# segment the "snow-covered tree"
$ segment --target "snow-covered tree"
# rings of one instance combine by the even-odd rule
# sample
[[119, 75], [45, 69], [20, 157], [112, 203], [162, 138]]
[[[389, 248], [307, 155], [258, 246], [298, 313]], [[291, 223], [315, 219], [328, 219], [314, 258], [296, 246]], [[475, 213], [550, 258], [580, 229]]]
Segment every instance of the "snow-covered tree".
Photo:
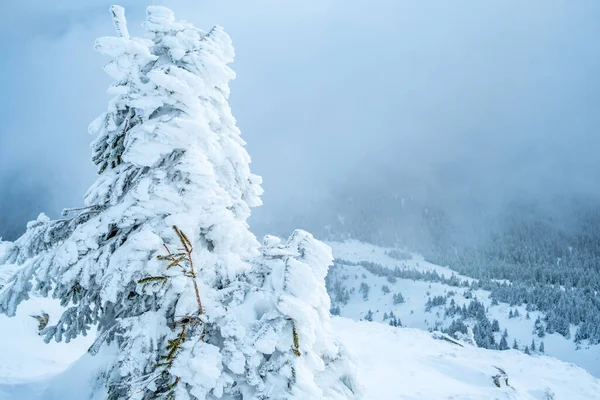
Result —
[[390, 318], [389, 319], [389, 325], [395, 327], [402, 327], [402, 325], [401, 320], [394, 316]]
[[359, 288], [359, 290], [362, 294], [363, 300], [366, 301], [368, 300], [369, 296], [370, 287], [367, 283], [363, 282], [362, 282]]
[[466, 333], [461, 332], [459, 331], [455, 333], [457, 339], [462, 341], [473, 346], [477, 346], [477, 345], [473, 329], [469, 326], [467, 326], [466, 331]]
[[505, 329], [502, 335], [501, 339], [499, 343], [499, 350], [508, 350], [509, 348], [507, 338], [508, 340], [508, 333], [506, 329]]
[[[277, 237], [267, 236], [263, 242], [263, 255], [258, 261], [258, 266], [249, 273], [249, 281], [253, 283], [244, 307], [239, 310], [244, 313], [250, 304], [256, 313], [263, 314], [251, 324], [242, 347], [255, 347], [256, 356], [245, 364], [257, 366], [253, 376], [259, 377], [264, 374], [264, 384], [259, 381], [259, 396], [248, 397], [254, 399], [351, 399], [360, 394], [360, 389], [354, 376], [354, 366], [333, 334], [329, 314], [330, 300], [325, 287], [325, 278], [333, 259], [330, 248], [312, 237], [309, 233], [297, 229], [284, 244]], [[289, 389], [291, 396], [282, 396], [277, 393], [286, 393]]]
[[[3, 287], [5, 282], [13, 275], [15, 266], [13, 265], [4, 265], [0, 264], [0, 289]], [[6, 252], [8, 252], [13, 243], [4, 241], [0, 237], [0, 260]]]
[[540, 317], [538, 316], [534, 323], [534, 329], [533, 331], [538, 337], [543, 338], [545, 335], [546, 331], [545, 327], [542, 322]]
[[499, 321], [495, 319], [494, 319], [492, 323], [492, 332], [499, 332], [500, 330]]
[[402, 293], [399, 292], [393, 295], [393, 304], [400, 304], [405, 302], [405, 300], [402, 294]]
[[229, 82], [235, 75], [228, 66], [235, 55], [229, 38], [219, 26], [206, 33], [189, 23], [176, 21], [172, 12], [164, 7], [149, 7], [145, 24], [147, 40], [129, 36], [123, 9], [114, 5], [111, 9], [118, 36], [98, 39], [95, 49], [112, 59], [104, 69], [116, 81], [108, 91], [113, 97], [106, 111], [89, 126], [96, 138], [92, 145], [99, 176], [85, 196], [85, 207], [65, 211], [63, 219], [54, 221], [42, 216], [28, 226], [27, 232], [10, 247], [0, 262], [17, 266], [17, 271], [0, 291], [0, 312], [13, 316], [19, 304], [33, 293], [60, 299], [65, 309], [60, 319], [41, 331], [46, 340], [68, 341], [97, 327], [97, 340], [90, 349], [91, 354], [103, 353], [109, 361], [98, 377], [98, 398], [199, 400], [206, 399], [347, 399], [359, 396], [351, 363], [331, 331], [324, 279], [331, 261], [330, 249], [305, 232], [297, 231], [284, 246], [268, 238], [263, 251], [246, 223], [251, 207], [260, 205], [261, 179], [249, 171], [250, 160], [228, 104]]

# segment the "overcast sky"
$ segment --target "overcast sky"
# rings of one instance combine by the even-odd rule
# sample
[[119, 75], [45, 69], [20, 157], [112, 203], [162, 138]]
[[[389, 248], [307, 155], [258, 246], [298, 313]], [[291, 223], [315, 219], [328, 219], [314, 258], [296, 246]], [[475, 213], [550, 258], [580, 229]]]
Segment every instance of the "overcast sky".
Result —
[[[264, 221], [279, 221], [327, 192], [332, 186], [380, 181], [373, 190], [393, 189], [403, 175], [416, 183], [413, 189], [459, 204], [466, 198], [478, 198], [493, 210], [496, 204], [524, 195], [540, 201], [561, 193], [599, 194], [600, 102], [600, 3], [596, 0], [462, 1], [366, 0], [178, 0], [152, 2], [171, 6], [177, 15], [207, 30], [216, 24], [223, 25], [235, 44], [237, 80], [232, 83], [231, 104], [253, 160], [253, 170], [264, 177], [265, 205], [255, 213], [252, 224], [264, 230]], [[12, 226], [22, 226], [42, 210], [55, 217], [63, 207], [77, 206], [94, 179], [86, 125], [106, 109], [109, 79], [101, 69], [105, 60], [92, 49], [95, 37], [114, 34], [107, 7], [113, 2], [101, 0], [24, 0], [0, 4], [3, 23], [0, 27], [0, 194], [0, 236], [11, 237]], [[138, 32], [144, 14], [145, 0], [123, 0], [132, 33]]]

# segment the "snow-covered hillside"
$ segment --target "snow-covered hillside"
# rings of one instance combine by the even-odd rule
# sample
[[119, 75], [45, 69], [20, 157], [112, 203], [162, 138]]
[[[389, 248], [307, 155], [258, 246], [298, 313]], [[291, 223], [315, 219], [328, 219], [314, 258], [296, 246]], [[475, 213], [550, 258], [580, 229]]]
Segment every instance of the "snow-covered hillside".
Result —
[[[335, 330], [355, 357], [366, 400], [375, 400], [496, 399], [542, 400], [559, 399], [597, 399], [600, 392], [600, 381], [578, 367], [544, 356], [528, 356], [519, 351], [493, 351], [434, 339], [430, 333], [418, 329], [397, 328], [378, 323], [354, 321], [339, 317], [333, 319]], [[81, 395], [86, 388], [81, 386], [89, 374], [84, 370], [75, 371], [71, 369], [64, 374], [51, 378], [45, 376], [65, 369], [69, 363], [84, 354], [86, 346], [83, 340], [71, 345], [51, 345], [45, 346], [35, 334], [35, 324], [29, 322], [25, 313], [9, 321], [3, 320], [0, 326], [0, 343], [9, 342], [0, 349], [1, 353], [9, 356], [0, 360], [0, 400], [82, 400]], [[30, 307], [41, 305], [35, 300]]]
[[389, 400], [418, 400], [451, 399], [461, 400], [510, 399], [528, 400], [575, 399], [597, 399], [600, 392], [600, 381], [578, 367], [544, 356], [528, 356], [516, 350], [502, 351], [492, 351], [467, 345], [463, 347], [441, 340], [434, 340], [430, 334], [421, 330], [391, 327], [376, 323], [357, 322], [344, 318], [335, 318], [334, 324], [342, 339], [358, 359], [362, 381], [365, 386], [366, 399]]
[[[490, 292], [481, 289], [473, 290], [463, 284], [474, 280], [457, 274], [449, 268], [438, 266], [426, 261], [419, 255], [355, 241], [329, 243], [337, 260], [328, 277], [328, 284], [334, 311], [342, 316], [357, 320], [365, 319], [389, 324], [391, 313], [405, 327], [430, 330], [447, 328], [458, 316], [449, 314], [445, 311], [453, 305], [457, 308], [468, 307], [474, 300], [483, 305], [487, 317], [490, 321], [498, 320], [499, 330], [493, 333], [496, 344], [500, 342], [502, 334], [506, 328], [508, 346], [512, 348], [516, 339], [519, 350], [524, 351], [526, 346], [530, 351], [533, 340], [537, 350], [543, 341], [545, 354], [583, 367], [596, 377], [600, 377], [600, 346], [579, 345], [557, 333], [550, 334], [546, 333], [541, 337], [534, 333], [535, 321], [544, 314], [534, 311], [527, 312], [525, 306], [513, 306], [503, 303], [494, 303], [490, 298]], [[467, 318], [466, 324], [474, 326], [474, 318]], [[431, 303], [427, 312], [429, 298], [440, 301]], [[518, 309], [518, 316], [508, 317]], [[571, 326], [571, 338], [575, 332], [575, 327]], [[399, 273], [396, 269], [406, 272]]]
[[[372, 273], [360, 265], [345, 265], [366, 261], [392, 269], [399, 265], [425, 273], [433, 271], [449, 280], [454, 274], [450, 269], [430, 264], [418, 256], [357, 242], [330, 243], [338, 260], [347, 260], [331, 269], [329, 281], [339, 280], [350, 293], [346, 305], [334, 300], [333, 304], [341, 305], [340, 314], [349, 318], [334, 318], [334, 328], [356, 359], [366, 399], [549, 399], [595, 399], [600, 391], [600, 382], [583, 369], [540, 354], [528, 355], [519, 350], [487, 350], [462, 343], [462, 347], [443, 340], [437, 340], [425, 330], [447, 326], [451, 319], [440, 312], [443, 306], [434, 306], [426, 313], [427, 298], [448, 295], [461, 305], [471, 300], [464, 297], [465, 288], [415, 279], [392, 279]], [[52, 319], [60, 315], [60, 306], [52, 300], [34, 298], [20, 306], [18, 315], [14, 318], [0, 317], [0, 400], [37, 399], [82, 400], [76, 396], [84, 389], [63, 382], [77, 374], [85, 381], [86, 371], [69, 369], [73, 362], [83, 356], [92, 341], [91, 337], [79, 339], [70, 344], [44, 343], [37, 333], [37, 321], [29, 316], [46, 311]], [[531, 343], [533, 325], [537, 314], [533, 313], [526, 319], [526, 311], [521, 307], [522, 316], [509, 319], [506, 315], [515, 308], [504, 304], [492, 305], [485, 290], [476, 290], [471, 295], [485, 304], [489, 317], [500, 320], [500, 328], [509, 330], [511, 343], [515, 337], [519, 343]], [[598, 375], [598, 347], [576, 350], [573, 343], [557, 334], [544, 336], [546, 353], [583, 366]], [[389, 317], [383, 322], [383, 314], [391, 312], [406, 328], [389, 326]], [[364, 319], [370, 309], [372, 322], [351, 320]], [[402, 294], [403, 302], [394, 303], [394, 295]], [[362, 282], [369, 286], [367, 297], [361, 289]], [[469, 278], [454, 275], [463, 281]], [[384, 293], [384, 285], [390, 292]]]

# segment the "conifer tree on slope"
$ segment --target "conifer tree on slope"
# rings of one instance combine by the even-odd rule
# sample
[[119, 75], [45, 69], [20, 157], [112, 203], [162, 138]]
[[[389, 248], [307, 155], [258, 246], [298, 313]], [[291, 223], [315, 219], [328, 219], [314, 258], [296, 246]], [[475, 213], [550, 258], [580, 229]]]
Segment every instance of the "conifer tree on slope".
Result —
[[66, 211], [64, 220], [52, 221], [44, 216], [29, 224], [27, 232], [7, 251], [0, 263], [17, 265], [18, 270], [0, 291], [0, 312], [13, 316], [30, 293], [60, 299], [66, 310], [42, 332], [46, 340], [68, 341], [97, 325], [98, 337], [89, 353], [102, 352], [110, 360], [98, 378], [95, 398], [122, 399], [339, 399], [360, 398], [352, 364], [330, 329], [329, 301], [323, 281], [332, 259], [329, 248], [302, 231], [296, 231], [286, 243], [267, 236], [262, 250], [246, 224], [251, 207], [260, 205], [260, 178], [250, 173], [248, 156], [228, 104], [229, 82], [235, 75], [228, 66], [234, 54], [229, 37], [218, 26], [206, 33], [185, 22], [176, 22], [170, 9], [149, 6], [145, 25], [149, 40], [129, 36], [123, 9], [114, 5], [111, 9], [118, 36], [98, 39], [95, 49], [113, 59], [104, 69], [116, 80], [108, 110], [92, 123], [89, 130], [98, 137], [92, 144], [99, 177], [85, 196], [85, 207]]

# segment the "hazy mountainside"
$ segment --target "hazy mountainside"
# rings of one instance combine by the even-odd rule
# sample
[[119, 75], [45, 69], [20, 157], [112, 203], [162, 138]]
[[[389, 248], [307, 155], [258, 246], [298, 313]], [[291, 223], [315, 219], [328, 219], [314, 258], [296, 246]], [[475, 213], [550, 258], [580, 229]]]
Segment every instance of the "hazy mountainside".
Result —
[[480, 280], [483, 285], [490, 286], [488, 281], [509, 279], [513, 287], [489, 287], [498, 300], [515, 304], [529, 304], [529, 310], [539, 310], [548, 314], [548, 324], [563, 327], [569, 323], [581, 326], [576, 336], [576, 340], [590, 340], [595, 343], [600, 342], [600, 271], [600, 213], [597, 208], [597, 199], [591, 195], [577, 194], [550, 197], [543, 200], [533, 201], [523, 194], [523, 199], [511, 201], [499, 200], [496, 206], [481, 204], [472, 199], [462, 199], [451, 201], [442, 194], [411, 192], [411, 186], [404, 187], [400, 185], [398, 190], [380, 190], [382, 183], [374, 183], [372, 190], [340, 189], [338, 194], [313, 205], [305, 210], [294, 223], [331, 240], [355, 239], [384, 246], [403, 246], [424, 255], [429, 260], [436, 264], [449, 266], [458, 272]]
[[600, 376], [600, 347], [589, 340], [577, 339], [581, 327], [568, 323], [564, 326], [552, 325], [545, 312], [533, 310], [526, 304], [505, 302], [496, 296], [498, 290], [510, 290], [520, 287], [508, 281], [486, 281], [485, 285], [479, 280], [458, 274], [450, 268], [439, 266], [425, 260], [422, 256], [391, 248], [385, 248], [355, 241], [342, 242], [330, 242], [337, 260], [329, 272], [327, 284], [332, 301], [332, 313], [346, 317], [428, 330], [442, 330], [455, 337], [460, 337], [472, 329], [475, 342], [481, 347], [504, 350], [515, 347], [524, 352], [535, 354], [544, 353], [581, 366], [596, 376]]
[[[528, 311], [541, 311], [545, 330], [551, 333], [557, 332], [583, 345], [600, 343], [600, 214], [595, 196], [582, 194], [555, 195], [543, 200], [533, 201], [524, 194], [522, 199], [509, 201], [499, 199], [494, 207], [479, 203], [474, 199], [449, 199], [442, 193], [423, 193], [416, 190], [411, 194], [410, 184], [397, 190], [380, 190], [382, 182], [374, 182], [370, 190], [346, 188], [340, 189], [337, 197], [331, 196], [308, 207], [300, 213], [294, 223], [332, 240], [355, 239], [384, 246], [402, 246], [419, 253], [434, 264], [448, 266], [459, 273], [477, 279], [479, 287], [490, 291], [494, 300], [514, 305], [525, 305]], [[569, 325], [577, 325], [577, 331], [570, 332]]]

